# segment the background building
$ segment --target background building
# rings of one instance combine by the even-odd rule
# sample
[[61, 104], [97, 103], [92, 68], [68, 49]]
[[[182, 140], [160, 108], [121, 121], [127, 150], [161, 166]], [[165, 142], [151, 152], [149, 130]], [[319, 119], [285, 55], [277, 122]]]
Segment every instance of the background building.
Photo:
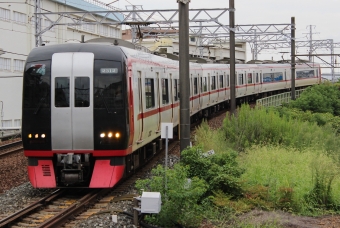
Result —
[[[22, 77], [26, 58], [28, 54], [35, 46], [35, 0], [18, 0], [11, 2], [12, 1], [0, 2], [0, 125], [0, 129], [17, 129], [21, 127]], [[42, 34], [42, 45], [51, 45], [69, 42], [80, 42], [81, 35], [85, 35], [85, 40], [101, 37], [108, 37], [121, 38], [121, 27], [97, 24], [84, 24], [80, 26], [56, 26]], [[56, 12], [91, 11], [118, 10], [115, 8], [104, 4], [96, 0], [40, 0], [40, 4], [41, 12]], [[53, 23], [47, 18], [40, 18], [42, 30]], [[94, 19], [87, 18], [88, 22]], [[51, 20], [57, 20], [51, 16]], [[107, 20], [113, 20], [113, 18], [107, 18]]]
[[[220, 63], [229, 63], [230, 55], [230, 48], [228, 42], [214, 42], [208, 45], [200, 45], [200, 38], [196, 37], [190, 37], [189, 44], [189, 53], [192, 61], [196, 60], [198, 62], [204, 62], [208, 61]], [[174, 59], [178, 59], [179, 47], [178, 30], [154, 30], [146, 30], [154, 37], [146, 37], [141, 40], [139, 44], [148, 48], [151, 52], [156, 52], [167, 55], [167, 57]], [[237, 63], [245, 63], [246, 59], [247, 48], [247, 43], [242, 41], [235, 41], [235, 57]], [[122, 30], [122, 39], [129, 41], [132, 41], [132, 37], [131, 30]], [[164, 33], [167, 35], [161, 35]]]

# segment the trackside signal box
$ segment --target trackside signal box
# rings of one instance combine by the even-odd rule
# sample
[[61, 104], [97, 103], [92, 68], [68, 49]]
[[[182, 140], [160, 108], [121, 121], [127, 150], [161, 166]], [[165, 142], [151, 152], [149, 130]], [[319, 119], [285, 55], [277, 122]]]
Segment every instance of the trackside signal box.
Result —
[[141, 198], [141, 213], [159, 213], [161, 209], [161, 196], [160, 192], [143, 192]]

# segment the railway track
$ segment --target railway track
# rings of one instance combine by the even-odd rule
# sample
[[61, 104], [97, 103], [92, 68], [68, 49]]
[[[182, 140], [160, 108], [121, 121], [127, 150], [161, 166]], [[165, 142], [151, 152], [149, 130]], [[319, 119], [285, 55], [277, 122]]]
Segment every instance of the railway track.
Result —
[[70, 192], [74, 190], [64, 190], [58, 189], [47, 196], [15, 213], [7, 217], [0, 221], [0, 227], [39, 227], [43, 228], [54, 227], [58, 227], [64, 223], [71, 216], [82, 211], [92, 203], [97, 200], [97, 197], [107, 193], [108, 189], [101, 189], [87, 190], [88, 193], [80, 192], [76, 194]]
[[6, 144], [0, 145], [0, 158], [13, 153], [23, 150], [23, 147], [21, 139], [20, 141], [13, 142]]
[[[145, 166], [138, 170], [132, 175], [129, 178], [125, 179], [113, 188], [111, 189], [88, 189], [80, 193], [81, 189], [74, 189], [66, 190], [58, 189], [52, 193], [9, 216], [0, 220], [0, 227], [42, 227], [46, 228], [51, 227], [59, 227], [63, 225], [66, 227], [73, 227], [78, 221], [86, 219], [94, 214], [103, 213], [107, 210], [109, 204], [114, 201], [125, 200], [132, 200], [135, 195], [122, 195], [129, 191], [129, 190], [136, 180], [140, 178], [154, 166], [155, 166], [160, 159], [164, 158], [165, 151], [163, 150], [159, 153], [155, 154]], [[173, 143], [169, 143], [169, 152], [178, 144], [178, 141], [174, 141]], [[79, 191], [79, 194], [74, 194], [74, 191]]]
[[[74, 227], [79, 221], [83, 221], [94, 215], [105, 213], [112, 213], [112, 210], [108, 210], [110, 204], [117, 201], [127, 200], [132, 201], [136, 195], [131, 194], [125, 195], [127, 192], [131, 192], [131, 188], [137, 179], [145, 178], [145, 173], [150, 171], [156, 164], [159, 164], [159, 159], [164, 159], [165, 155], [164, 144], [163, 146], [163, 150], [153, 156], [152, 158], [145, 166], [138, 170], [133, 175], [121, 182], [112, 189], [108, 189], [94, 190], [80, 197], [80, 196], [75, 197], [74, 194], [67, 196], [67, 192], [63, 190], [57, 190], [51, 194], [21, 210], [1, 220], [0, 218], [0, 227], [61, 227]], [[180, 144], [179, 143], [178, 139], [170, 140], [168, 149], [170, 154], [173, 149]], [[18, 142], [10, 145], [6, 145], [7, 149], [22, 142]], [[190, 125], [193, 130], [200, 123]], [[116, 213], [121, 213], [125, 211], [119, 209]], [[225, 112], [224, 110], [215, 115], [220, 115]]]

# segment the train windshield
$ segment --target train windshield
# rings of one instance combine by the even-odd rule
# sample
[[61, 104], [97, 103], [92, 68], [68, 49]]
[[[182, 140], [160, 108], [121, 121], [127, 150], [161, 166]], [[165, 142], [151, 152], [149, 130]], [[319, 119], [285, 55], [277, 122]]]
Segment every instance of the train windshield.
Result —
[[107, 108], [111, 113], [111, 110], [124, 107], [123, 96], [122, 98], [123, 92], [122, 74], [121, 67], [121, 63], [119, 62], [104, 60], [95, 60], [94, 71], [94, 108]]
[[23, 108], [50, 108], [50, 98], [51, 76], [51, 61], [41, 61], [39, 62], [35, 62], [27, 63], [25, 68], [24, 77], [23, 103]]

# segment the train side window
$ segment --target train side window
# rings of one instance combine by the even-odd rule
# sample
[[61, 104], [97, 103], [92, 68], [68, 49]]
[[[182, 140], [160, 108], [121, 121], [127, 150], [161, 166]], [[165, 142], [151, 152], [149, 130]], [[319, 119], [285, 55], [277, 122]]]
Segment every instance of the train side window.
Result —
[[174, 100], [177, 101], [179, 100], [179, 83], [178, 85], [179, 81], [178, 79], [174, 79], [174, 84], [173, 82], [174, 90]]
[[275, 72], [274, 75], [273, 81], [282, 81], [283, 79], [283, 73], [281, 72]]
[[219, 75], [219, 88], [224, 88], [224, 84], [223, 75]]
[[162, 79], [162, 104], [168, 104], [169, 102], [169, 94], [168, 83], [168, 79]]
[[259, 73], [256, 73], [256, 83], [259, 83]]
[[192, 73], [189, 78], [190, 78], [189, 81], [190, 87], [190, 91], [189, 89], [190, 93], [190, 96], [192, 96]]
[[299, 71], [296, 71], [296, 77], [297, 79], [302, 78], [310, 78], [314, 77], [314, 70], [303, 70]]
[[151, 108], [155, 107], [155, 103], [154, 86], [154, 79], [150, 78], [145, 78], [145, 92], [146, 108]]
[[194, 94], [194, 95], [198, 94], [198, 78], [196, 77], [192, 80], [194, 80], [194, 92], [193, 90]]
[[75, 86], [74, 95], [75, 103], [75, 107], [89, 107], [90, 105], [90, 78], [88, 77], [76, 77], [75, 80]]
[[265, 83], [272, 82], [274, 79], [274, 74], [272, 73], [264, 73], [263, 76], [263, 83]]
[[203, 76], [200, 81], [200, 91], [202, 94], [203, 90]]
[[55, 107], [70, 107], [70, 78], [68, 77], [56, 77], [55, 80]]
[[253, 83], [252, 78], [252, 73], [248, 73], [248, 78], [247, 82], [248, 84], [252, 84]]
[[226, 79], [226, 86], [229, 87], [230, 86], [230, 82], [229, 78], [230, 80], [229, 74], [227, 74]]
[[212, 76], [212, 77], [211, 81], [212, 79], [211, 84], [211, 90], [215, 90], [216, 88], [216, 76]]
[[202, 77], [201, 80], [201, 92], [206, 92], [207, 90], [207, 77]]
[[238, 85], [243, 85], [244, 84], [243, 81], [243, 74], [238, 74]]

